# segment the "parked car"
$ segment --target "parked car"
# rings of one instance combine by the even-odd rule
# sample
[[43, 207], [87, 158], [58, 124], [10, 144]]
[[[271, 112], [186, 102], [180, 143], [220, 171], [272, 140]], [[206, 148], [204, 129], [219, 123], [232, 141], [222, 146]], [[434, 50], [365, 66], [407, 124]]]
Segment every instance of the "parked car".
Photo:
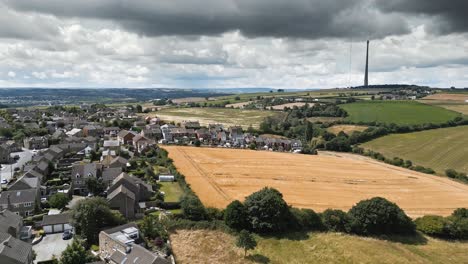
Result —
[[6, 179], [2, 179], [1, 182], [1, 184], [7, 184], [8, 183]]
[[72, 238], [73, 237], [73, 233], [72, 230], [65, 230], [62, 236], [63, 240], [67, 240]]

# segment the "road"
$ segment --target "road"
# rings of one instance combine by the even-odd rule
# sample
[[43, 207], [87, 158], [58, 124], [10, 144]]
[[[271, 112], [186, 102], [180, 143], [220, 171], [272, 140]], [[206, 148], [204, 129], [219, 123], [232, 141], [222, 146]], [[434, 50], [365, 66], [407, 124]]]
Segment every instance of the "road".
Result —
[[13, 157], [17, 155], [20, 157], [15, 164], [2, 164], [2, 168], [0, 172], [0, 174], [1, 180], [5, 179], [8, 181], [10, 180], [12, 175], [14, 172], [15, 168], [19, 168], [21, 169], [27, 162], [31, 161], [35, 154], [32, 150], [27, 149], [23, 149], [23, 150], [24, 151], [20, 152], [11, 153], [11, 157]]

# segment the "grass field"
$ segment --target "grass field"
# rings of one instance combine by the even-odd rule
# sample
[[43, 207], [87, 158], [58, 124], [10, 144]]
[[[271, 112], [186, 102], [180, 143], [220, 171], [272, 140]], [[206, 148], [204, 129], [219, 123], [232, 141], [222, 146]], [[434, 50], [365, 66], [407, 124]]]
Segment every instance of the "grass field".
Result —
[[398, 157], [411, 160], [416, 164], [432, 168], [439, 173], [443, 173], [446, 169], [450, 168], [468, 173], [468, 126], [459, 126], [461, 127], [446, 128], [403, 134], [396, 134], [385, 136], [363, 144], [362, 147], [377, 151], [390, 158], [394, 157]]
[[236, 109], [224, 108], [167, 108], [160, 111], [152, 113], [164, 120], [171, 121], [178, 123], [187, 120], [198, 120], [201, 124], [206, 126], [209, 124], [220, 123], [228, 127], [229, 126], [241, 125], [242, 127], [247, 128], [251, 125], [255, 128], [258, 128], [260, 123], [262, 122], [265, 117], [279, 114], [283, 114], [269, 111]]
[[456, 117], [458, 113], [438, 107], [410, 101], [365, 101], [341, 105], [342, 108], [347, 111], [349, 115], [346, 120], [354, 122], [369, 122], [392, 123], [403, 125], [410, 125], [428, 123], [442, 123], [450, 120]]
[[243, 200], [246, 196], [267, 186], [276, 188], [281, 192], [288, 203], [298, 208], [310, 208], [320, 211], [330, 208], [347, 210], [361, 200], [377, 196], [384, 197], [398, 204], [411, 216], [415, 217], [427, 214], [450, 215], [455, 208], [468, 207], [468, 186], [445, 178], [425, 174], [389, 165], [361, 156], [343, 153], [322, 153], [318, 155], [305, 155], [286, 153], [230, 149], [165, 146], [178, 171], [185, 175], [187, 181], [206, 206], [223, 208], [234, 199]]
[[164, 201], [167, 202], [179, 202], [180, 198], [183, 194], [183, 192], [178, 182], [162, 182], [158, 184], [162, 185], [161, 186], [160, 190], [164, 192], [165, 193], [164, 197], [165, 197]]
[[347, 134], [349, 135], [356, 131], [362, 132], [368, 128], [367, 126], [348, 125], [335, 125], [328, 128], [327, 131], [334, 134], [337, 134], [342, 131]]
[[427, 237], [421, 237], [414, 241], [404, 241], [404, 239], [394, 239], [405, 243], [346, 235], [338, 233], [318, 233], [292, 234], [287, 237], [277, 238], [256, 237], [258, 244], [257, 248], [249, 253], [247, 258], [243, 258], [243, 251], [235, 247], [235, 238], [220, 231], [202, 230], [178, 230], [170, 236], [174, 253], [177, 263], [267, 263], [275, 264], [289, 263], [296, 264], [319, 263], [455, 263], [468, 263], [468, 243], [444, 241]]

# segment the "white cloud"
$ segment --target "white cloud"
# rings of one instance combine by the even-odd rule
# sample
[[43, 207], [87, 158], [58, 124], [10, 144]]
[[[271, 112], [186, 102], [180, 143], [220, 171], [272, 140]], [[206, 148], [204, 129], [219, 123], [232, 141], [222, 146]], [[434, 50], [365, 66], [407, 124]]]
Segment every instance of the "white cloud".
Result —
[[14, 78], [16, 75], [16, 73], [12, 71], [9, 71], [7, 75], [12, 78]]

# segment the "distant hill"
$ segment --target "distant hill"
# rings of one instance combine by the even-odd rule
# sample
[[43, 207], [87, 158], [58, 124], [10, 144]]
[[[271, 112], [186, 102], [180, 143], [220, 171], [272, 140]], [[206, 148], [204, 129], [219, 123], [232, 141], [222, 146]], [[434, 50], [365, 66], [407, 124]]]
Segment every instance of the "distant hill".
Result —
[[370, 85], [366, 87], [367, 86], [362, 86], [350, 87], [353, 89], [413, 89], [422, 88], [427, 89], [430, 87], [424, 86], [415, 85], [401, 84], [380, 84], [376, 85]]

